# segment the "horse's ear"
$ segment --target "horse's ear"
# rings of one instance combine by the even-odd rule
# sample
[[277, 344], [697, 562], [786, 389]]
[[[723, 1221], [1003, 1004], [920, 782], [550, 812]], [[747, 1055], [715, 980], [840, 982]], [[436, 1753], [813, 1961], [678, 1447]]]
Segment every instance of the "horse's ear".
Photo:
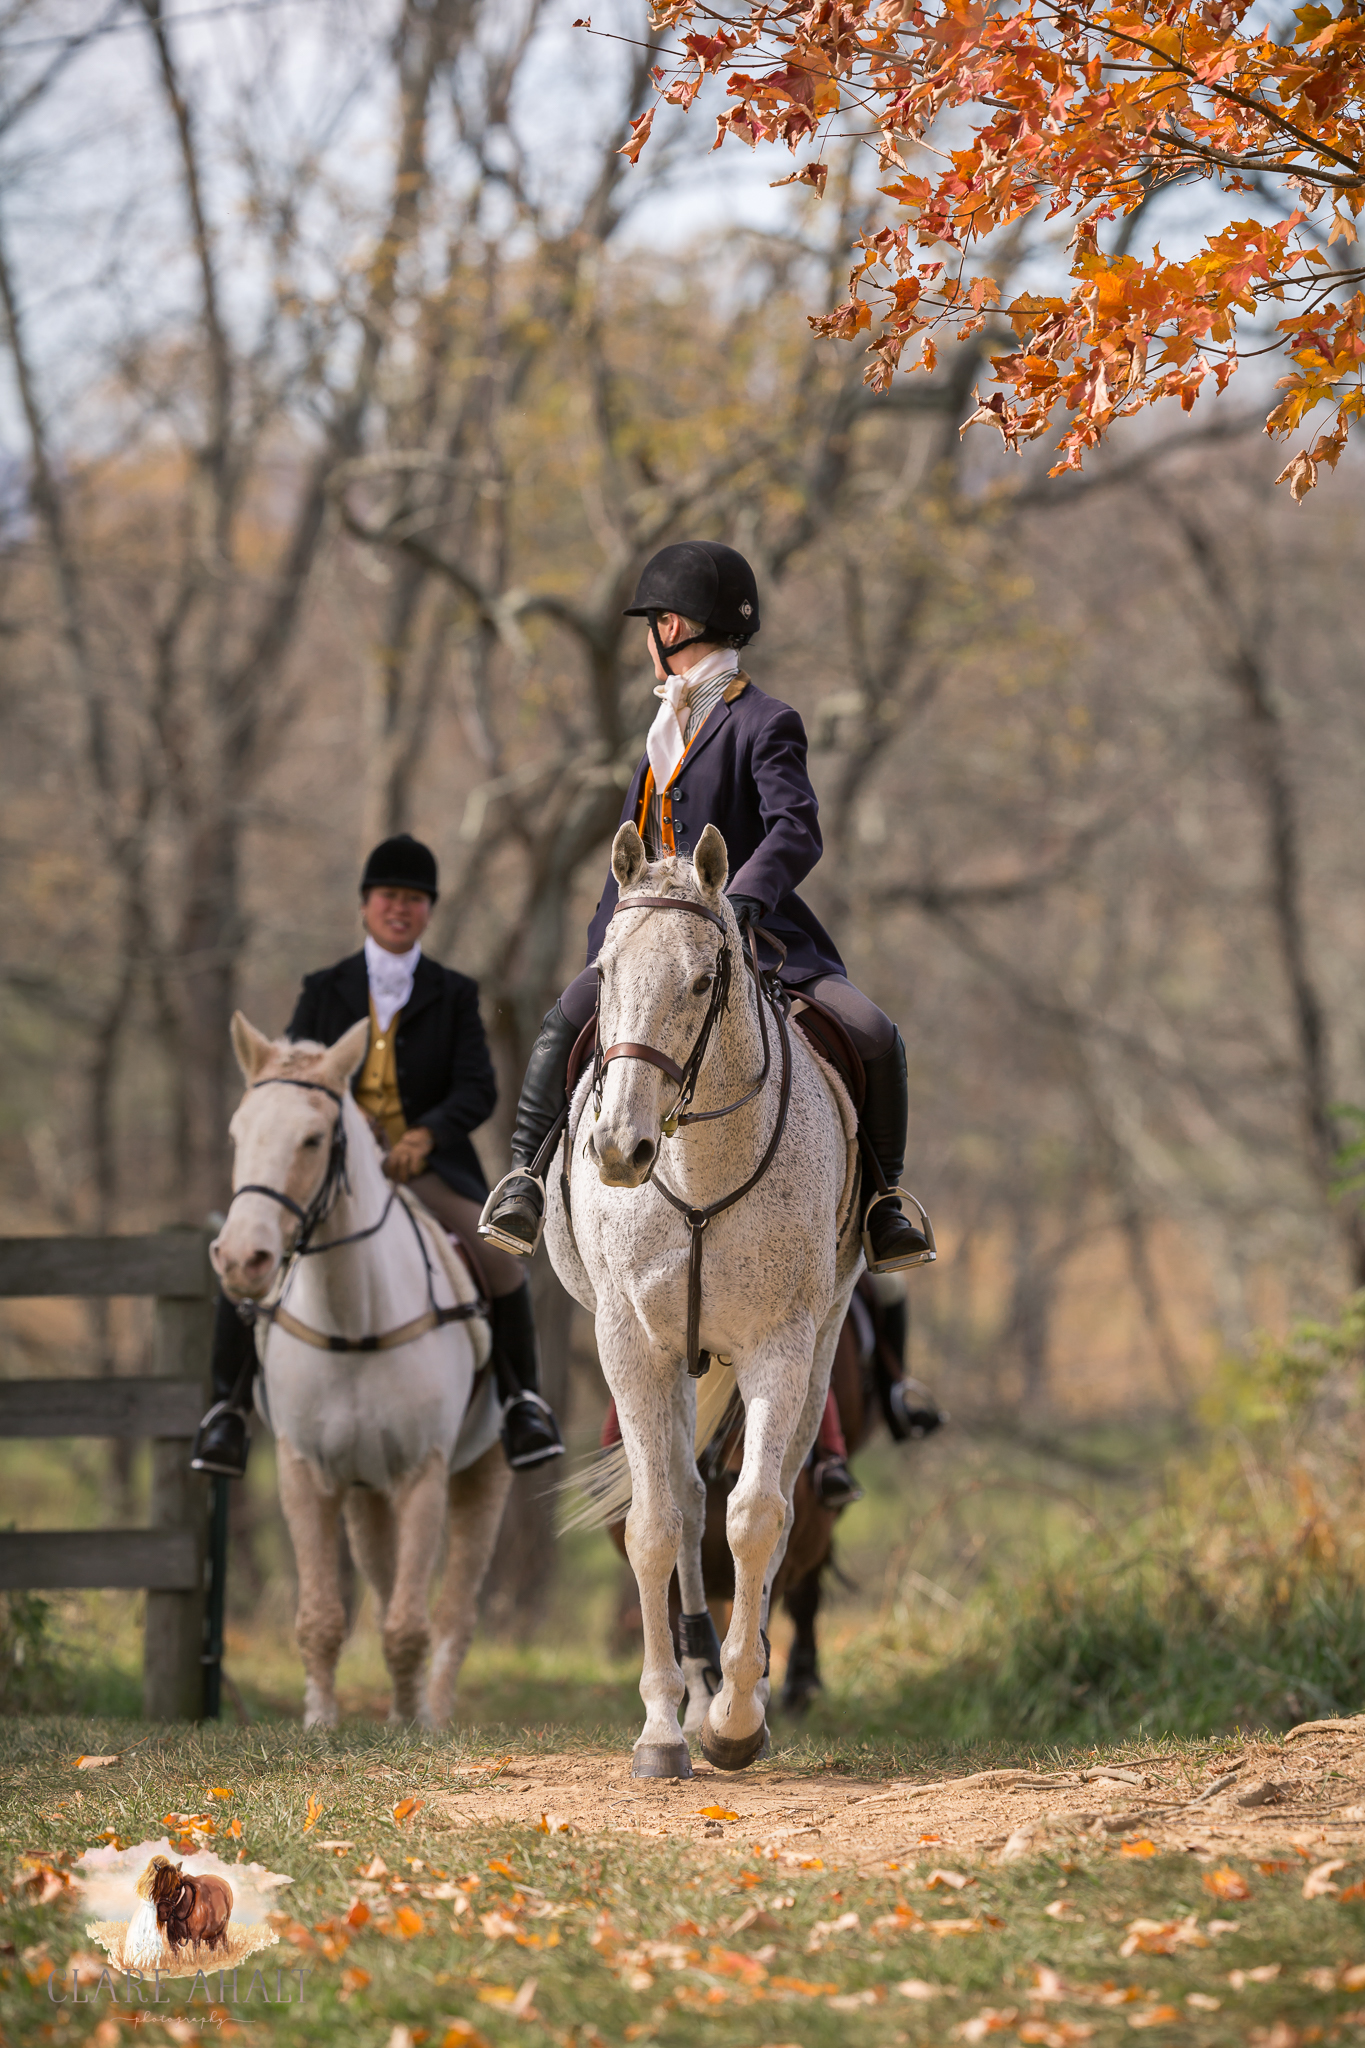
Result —
[[272, 1043], [250, 1023], [240, 1010], [233, 1013], [230, 1030], [233, 1049], [245, 1081], [250, 1086], [260, 1073], [274, 1049]]
[[723, 836], [714, 824], [708, 823], [700, 836], [695, 850], [693, 865], [697, 881], [706, 893], [716, 895], [723, 889], [728, 877], [728, 853]]
[[640, 875], [646, 863], [644, 844], [634, 824], [629, 821], [620, 827], [613, 842], [611, 865], [620, 890], [628, 889]]
[[322, 1063], [323, 1074], [328, 1084], [338, 1093], [342, 1092], [365, 1057], [368, 1046], [370, 1025], [368, 1017], [358, 1021], [329, 1048]]

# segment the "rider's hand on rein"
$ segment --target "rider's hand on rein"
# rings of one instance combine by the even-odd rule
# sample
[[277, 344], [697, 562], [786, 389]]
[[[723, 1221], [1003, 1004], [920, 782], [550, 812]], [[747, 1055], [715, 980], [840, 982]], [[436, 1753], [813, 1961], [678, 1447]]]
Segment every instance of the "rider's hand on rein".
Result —
[[425, 1170], [434, 1142], [433, 1132], [423, 1126], [417, 1125], [405, 1132], [387, 1154], [383, 1162], [383, 1171], [388, 1178], [401, 1184], [420, 1176]]

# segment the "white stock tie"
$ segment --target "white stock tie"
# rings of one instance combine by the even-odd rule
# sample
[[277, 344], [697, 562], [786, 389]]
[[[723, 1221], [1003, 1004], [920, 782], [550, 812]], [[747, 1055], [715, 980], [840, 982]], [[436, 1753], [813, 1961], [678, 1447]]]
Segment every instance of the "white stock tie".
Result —
[[646, 749], [656, 792], [662, 794], [671, 782], [685, 751], [685, 733], [692, 682], [685, 676], [670, 675], [666, 682], [656, 687], [655, 693], [662, 701], [647, 735]]

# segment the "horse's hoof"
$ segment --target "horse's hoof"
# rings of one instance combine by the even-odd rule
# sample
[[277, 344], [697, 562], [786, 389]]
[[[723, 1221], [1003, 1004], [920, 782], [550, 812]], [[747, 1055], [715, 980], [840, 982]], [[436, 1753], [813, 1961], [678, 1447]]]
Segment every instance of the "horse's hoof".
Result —
[[687, 1743], [681, 1740], [678, 1744], [640, 1744], [633, 1752], [631, 1776], [637, 1778], [660, 1779], [687, 1779], [693, 1775]]
[[766, 1718], [753, 1734], [744, 1738], [734, 1739], [715, 1733], [708, 1719], [701, 1729], [699, 1740], [704, 1757], [717, 1769], [728, 1771], [742, 1770], [769, 1753], [771, 1747]]

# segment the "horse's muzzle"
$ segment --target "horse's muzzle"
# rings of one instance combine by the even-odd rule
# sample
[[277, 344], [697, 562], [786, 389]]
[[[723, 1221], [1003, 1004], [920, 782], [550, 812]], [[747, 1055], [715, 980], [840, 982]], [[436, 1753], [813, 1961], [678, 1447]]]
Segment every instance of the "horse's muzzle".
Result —
[[220, 1236], [210, 1247], [210, 1260], [226, 1295], [233, 1300], [259, 1300], [267, 1293], [274, 1277], [279, 1259], [279, 1247], [260, 1244], [233, 1245], [229, 1254]]
[[639, 1187], [648, 1179], [657, 1155], [657, 1141], [632, 1128], [619, 1132], [602, 1122], [593, 1132], [591, 1141], [601, 1181], [608, 1185], [629, 1188]]

